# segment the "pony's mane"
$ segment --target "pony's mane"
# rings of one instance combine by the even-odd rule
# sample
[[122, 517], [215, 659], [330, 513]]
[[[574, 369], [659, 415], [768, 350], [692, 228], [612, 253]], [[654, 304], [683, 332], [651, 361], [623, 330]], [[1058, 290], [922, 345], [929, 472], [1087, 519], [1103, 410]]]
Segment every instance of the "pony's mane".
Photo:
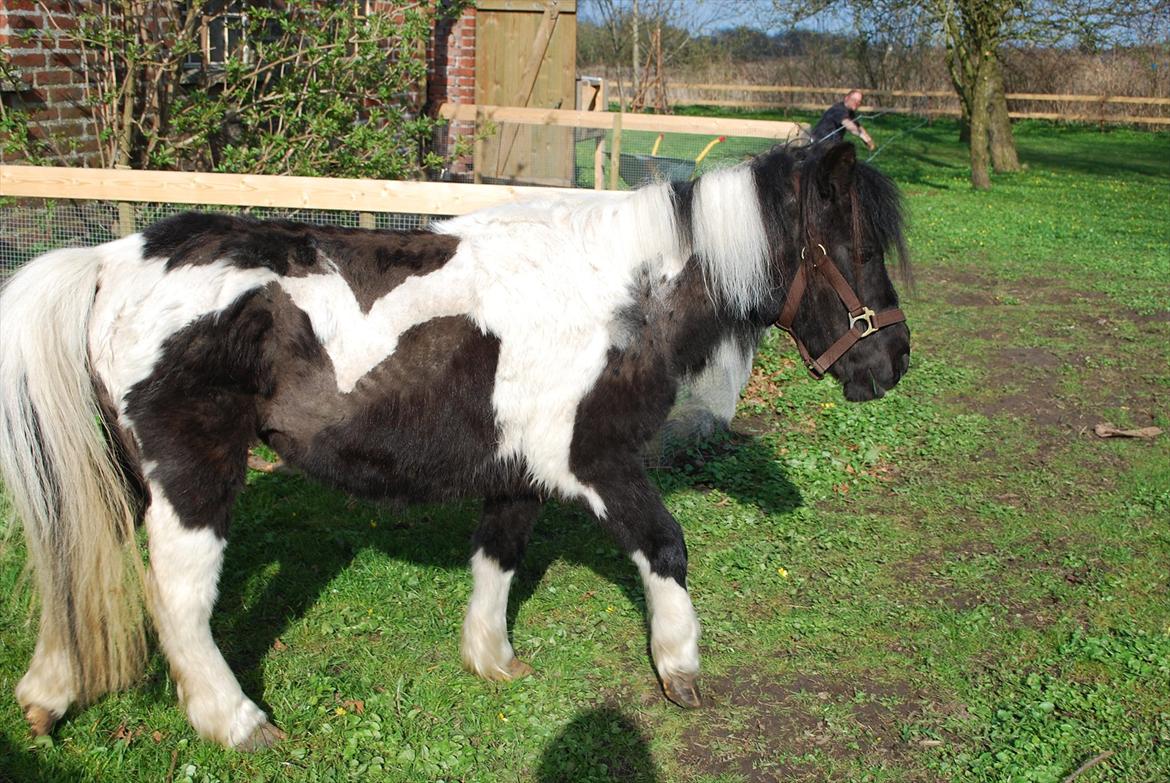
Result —
[[[709, 294], [718, 305], [741, 317], [758, 307], [792, 273], [782, 261], [805, 243], [797, 234], [800, 224], [795, 181], [797, 172], [809, 182], [803, 189], [813, 201], [811, 213], [818, 214], [828, 206], [810, 185], [831, 145], [804, 147], [779, 145], [746, 162], [709, 172], [690, 182], [650, 183], [632, 191], [568, 194], [486, 209], [434, 225], [433, 231], [468, 236], [510, 225], [525, 224], [547, 228], [621, 268], [632, 269], [648, 262], [659, 264], [667, 275], [677, 274], [692, 256], [700, 265]], [[856, 193], [866, 242], [887, 252], [894, 249], [904, 277], [909, 278], [902, 203], [895, 184], [877, 170], [859, 161], [855, 168]]]

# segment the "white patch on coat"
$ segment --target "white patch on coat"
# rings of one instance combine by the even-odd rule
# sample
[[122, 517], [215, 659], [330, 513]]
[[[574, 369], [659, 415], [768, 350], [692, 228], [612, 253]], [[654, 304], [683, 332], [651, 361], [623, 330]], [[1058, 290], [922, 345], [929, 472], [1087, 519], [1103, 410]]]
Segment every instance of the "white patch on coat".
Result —
[[583, 497], [599, 517], [605, 515], [605, 505], [596, 491], [580, 482], [568, 466], [576, 411], [603, 371], [621, 309], [629, 304], [644, 268], [658, 287], [669, 287], [685, 266], [687, 249], [680, 246], [668, 186], [654, 186], [627, 193], [586, 196], [493, 208], [438, 224], [435, 230], [462, 238], [456, 256], [467, 256], [475, 271], [476, 309], [469, 314], [481, 329], [500, 338], [500, 352], [492, 401], [500, 439], [497, 455], [502, 459], [523, 459], [538, 486], [571, 497]]
[[471, 558], [471, 570], [473, 578], [473, 590], [462, 629], [461, 656], [466, 669], [488, 679], [506, 679], [510, 678], [509, 665], [514, 657], [513, 649], [508, 639], [506, 613], [510, 587], [515, 571], [503, 571], [498, 562], [478, 549]]
[[15, 687], [15, 695], [22, 708], [37, 706], [46, 709], [56, 718], [62, 717], [77, 697], [75, 682], [79, 679], [73, 665], [71, 651], [60, 645], [50, 647], [45, 644], [43, 638], [38, 638], [28, 670]]
[[665, 578], [652, 572], [648, 560], [641, 551], [634, 551], [631, 556], [638, 568], [643, 581], [649, 618], [652, 656], [659, 675], [665, 681], [676, 675], [693, 675], [699, 672], [698, 641], [701, 629], [687, 590], [672, 578]]
[[150, 558], [148, 594], [155, 626], [175, 679], [180, 700], [185, 706], [191, 724], [201, 736], [234, 747], [244, 742], [267, 719], [265, 713], [244, 695], [235, 677], [212, 638], [209, 621], [215, 601], [226, 542], [207, 527], [185, 528], [157, 482], [150, 481], [151, 503], [146, 515]]
[[160, 358], [165, 340], [198, 318], [225, 309], [246, 293], [277, 279], [276, 273], [265, 268], [241, 269], [224, 260], [202, 265], [183, 265], [167, 272], [165, 258], [143, 259], [143, 235], [136, 234], [92, 249], [100, 257], [99, 287], [92, 312], [89, 343], [92, 363], [113, 399], [118, 401], [120, 415], [125, 413], [125, 396], [133, 386], [150, 375]]
[[749, 165], [742, 165], [707, 173], [698, 180], [694, 193], [692, 221], [695, 253], [704, 259], [706, 278], [715, 295], [735, 312], [745, 314], [766, 294], [769, 283], [770, 252], [753, 172]]
[[323, 274], [283, 278], [279, 283], [296, 305], [308, 315], [314, 331], [333, 363], [339, 392], [350, 393], [361, 378], [394, 353], [401, 335], [414, 326], [439, 317], [467, 314], [473, 310], [475, 293], [467, 257], [457, 254], [443, 266], [427, 275], [410, 277], [375, 302], [367, 312], [363, 313], [353, 291], [337, 271]]
[[686, 384], [691, 400], [710, 413], [726, 427], [734, 416], [739, 397], [750, 377], [754, 356], [754, 347], [751, 341], [731, 333], [718, 344], [701, 372], [686, 379]]

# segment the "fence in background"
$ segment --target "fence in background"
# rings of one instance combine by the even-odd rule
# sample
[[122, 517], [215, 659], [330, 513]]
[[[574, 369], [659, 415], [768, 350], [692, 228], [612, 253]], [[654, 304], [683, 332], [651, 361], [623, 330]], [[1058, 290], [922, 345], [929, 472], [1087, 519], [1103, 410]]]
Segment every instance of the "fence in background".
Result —
[[[1170, 98], [1068, 94], [1008, 93], [1009, 115], [1016, 119], [1038, 119], [1101, 123], [1163, 125], [1170, 126]], [[819, 112], [844, 95], [844, 88], [777, 85], [740, 85], [678, 82], [667, 85], [671, 103], [740, 108], [779, 108]], [[957, 94], [948, 91], [864, 90], [867, 100], [880, 101], [879, 106], [863, 106], [862, 112], [884, 111], [935, 116], [959, 116], [960, 112]]]
[[[474, 149], [472, 171], [463, 177], [473, 182], [507, 181], [540, 185], [610, 189], [636, 186], [650, 179], [688, 179], [708, 168], [753, 156], [773, 145], [802, 139], [806, 127], [802, 123], [731, 118], [639, 114], [593, 110], [585, 111], [481, 105], [442, 104], [438, 114], [463, 130], [464, 139]], [[560, 157], [547, 150], [530, 158], [540, 162], [540, 170], [526, 170], [521, 162], [530, 148], [528, 138], [555, 145]], [[484, 144], [484, 136], [501, 139], [504, 143]], [[525, 129], [544, 128], [543, 134], [525, 134]]]
[[0, 209], [0, 275], [4, 275], [37, 254], [59, 247], [95, 244], [132, 233], [161, 218], [196, 207], [207, 210], [244, 213], [263, 218], [278, 217], [319, 224], [373, 228], [413, 229], [423, 226], [433, 217], [454, 215], [547, 192], [548, 188], [323, 178], [19, 166], [0, 166], [0, 196], [19, 198], [18, 202]]

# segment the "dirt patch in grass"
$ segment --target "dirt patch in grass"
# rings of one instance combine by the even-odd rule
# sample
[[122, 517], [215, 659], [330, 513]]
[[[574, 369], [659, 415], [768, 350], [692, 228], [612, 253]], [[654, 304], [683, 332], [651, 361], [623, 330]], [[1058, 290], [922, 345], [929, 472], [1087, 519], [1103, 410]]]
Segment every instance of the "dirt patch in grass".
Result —
[[974, 323], [987, 325], [978, 348], [967, 349], [962, 342], [944, 348], [966, 352], [972, 364], [985, 370], [986, 378], [977, 391], [955, 396], [950, 402], [993, 418], [1009, 416], [1068, 434], [1084, 435], [1110, 411], [1121, 411], [1135, 427], [1151, 425], [1167, 397], [1163, 372], [1148, 363], [1160, 361], [1156, 353], [1141, 350], [1142, 345], [1163, 345], [1170, 314], [1143, 315], [1117, 307], [1102, 294], [1071, 289], [1060, 279], [1034, 278], [1008, 281], [992, 279], [969, 271], [943, 269], [923, 271], [920, 290], [931, 292], [931, 298], [965, 310], [975, 310]]
[[[1001, 550], [989, 542], [969, 541], [952, 547], [924, 550], [905, 560], [892, 564], [890, 570], [893, 581], [921, 598], [959, 612], [972, 610], [981, 606], [990, 606], [1010, 623], [1039, 630], [1049, 627], [1062, 617], [1083, 621], [1083, 606], [1062, 601], [1058, 591], [1023, 599], [1014, 585], [1023, 580], [1047, 579], [1051, 584], [1075, 587], [1104, 579], [1107, 574], [1093, 542], [1075, 542], [1063, 537], [1053, 539], [1034, 534], [1023, 541]], [[954, 567], [983, 557], [994, 558], [994, 566], [988, 569], [986, 577], [960, 586], [959, 580], [946, 573]]]
[[[684, 737], [681, 755], [684, 765], [712, 775], [735, 773], [752, 782], [825, 780], [826, 766], [837, 770], [857, 764], [867, 768], [888, 767], [901, 769], [909, 756], [923, 749], [902, 739], [901, 726], [912, 723], [923, 711], [927, 702], [924, 692], [906, 682], [890, 682], [854, 675], [839, 678], [817, 675], [799, 675], [787, 680], [750, 668], [739, 668], [722, 677], [705, 679], [704, 688], [705, 708], [713, 718], [695, 726]], [[911, 781], [931, 781], [937, 779], [922, 770], [900, 779]]]

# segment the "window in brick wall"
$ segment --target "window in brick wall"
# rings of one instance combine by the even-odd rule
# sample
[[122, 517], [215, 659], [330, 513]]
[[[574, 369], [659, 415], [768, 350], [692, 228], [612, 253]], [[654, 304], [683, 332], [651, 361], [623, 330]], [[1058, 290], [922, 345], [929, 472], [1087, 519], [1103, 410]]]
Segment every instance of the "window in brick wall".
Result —
[[198, 29], [199, 51], [189, 54], [183, 68], [193, 77], [200, 74], [212, 77], [221, 72], [230, 57], [238, 54], [246, 63], [251, 60], [252, 52], [248, 45], [246, 32], [248, 20], [245, 3], [240, 0], [224, 3], [215, 3], [223, 9], [215, 13], [206, 13], [201, 16]]

